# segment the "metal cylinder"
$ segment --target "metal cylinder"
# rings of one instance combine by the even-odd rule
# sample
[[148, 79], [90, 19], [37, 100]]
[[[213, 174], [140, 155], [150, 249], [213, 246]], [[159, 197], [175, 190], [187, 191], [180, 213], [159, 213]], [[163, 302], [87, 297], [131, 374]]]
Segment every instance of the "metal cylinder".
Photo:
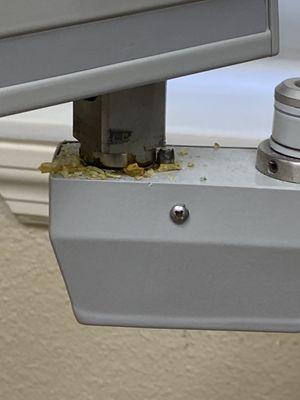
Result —
[[272, 135], [270, 139], [266, 140], [260, 144], [257, 151], [256, 168], [265, 175], [272, 178], [288, 182], [300, 184], [300, 78], [292, 78], [281, 83], [275, 90], [275, 105], [273, 127]]
[[273, 150], [283, 155], [295, 158], [300, 159], [300, 78], [293, 78], [285, 81], [275, 88], [275, 105], [272, 138], [270, 140], [270, 145]]

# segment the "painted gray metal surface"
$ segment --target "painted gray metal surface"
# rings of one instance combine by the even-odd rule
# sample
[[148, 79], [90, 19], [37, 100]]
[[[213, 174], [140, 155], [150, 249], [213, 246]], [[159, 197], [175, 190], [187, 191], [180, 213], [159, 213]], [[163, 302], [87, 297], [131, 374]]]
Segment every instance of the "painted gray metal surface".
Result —
[[[164, 53], [207, 44], [218, 41], [264, 32], [267, 28], [267, 23], [265, 5], [263, 0], [252, 0], [251, 7], [245, 8], [249, 0], [211, 0], [210, 1], [194, 3], [162, 10], [158, 10], [83, 24], [8, 39], [0, 41], [0, 52], [2, 59], [0, 66], [0, 88], [21, 83], [63, 75], [69, 73], [110, 65]], [[20, 64], [20, 54], [24, 58]]]
[[158, 8], [188, 2], [184, 0], [89, 0], [32, 0], [24, 2], [24, 0], [0, 0], [0, 37], [31, 32], [39, 30], [51, 29], [60, 26], [76, 24], [93, 20], [108, 18], [112, 16], [144, 11], [148, 9]]
[[[97, 181], [80, 178], [68, 179], [52, 176], [50, 180], [51, 193], [50, 210], [50, 235], [58, 261], [68, 289], [75, 315], [79, 321], [86, 324], [178, 328], [275, 331], [300, 331], [300, 221], [297, 217], [299, 210], [300, 186], [282, 182], [266, 177], [255, 170], [255, 150], [241, 149], [226, 149], [188, 148], [188, 156], [182, 156], [177, 147], [177, 157], [182, 159], [183, 170], [154, 176], [138, 182], [126, 176], [119, 181]], [[169, 217], [170, 208], [178, 203], [186, 204], [191, 216], [184, 225], [175, 225]], [[188, 162], [195, 163], [193, 168], [186, 167]]]
[[278, 35], [277, 0], [208, 0], [191, 2], [180, 5], [102, 20], [6, 38], [0, 40], [0, 116], [85, 97], [141, 85], [218, 67], [276, 54], [278, 50]]

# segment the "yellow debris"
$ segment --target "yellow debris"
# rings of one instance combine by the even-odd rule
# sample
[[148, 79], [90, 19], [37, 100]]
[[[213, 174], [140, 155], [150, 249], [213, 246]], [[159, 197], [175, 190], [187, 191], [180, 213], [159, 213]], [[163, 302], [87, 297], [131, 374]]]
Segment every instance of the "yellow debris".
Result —
[[108, 172], [96, 167], [92, 166], [86, 166], [82, 165], [75, 166], [67, 164], [65, 165], [60, 165], [56, 162], [51, 163], [43, 163], [38, 169], [43, 173], [51, 173], [61, 175], [65, 178], [76, 177], [84, 176], [85, 178], [92, 179], [97, 179], [104, 180], [110, 178], [116, 179], [120, 179], [120, 175], [118, 175], [112, 172]]
[[137, 163], [132, 163], [134, 164], [130, 164], [126, 167], [123, 170], [126, 175], [133, 177], [143, 177], [145, 173], [145, 169], [144, 168], [139, 166]]
[[116, 171], [105, 171], [97, 167], [93, 166], [87, 166], [83, 165], [79, 158], [73, 155], [68, 158], [64, 157], [58, 159], [53, 162], [45, 162], [40, 165], [39, 170], [43, 173], [49, 173], [61, 175], [65, 178], [79, 177], [83, 176], [89, 179], [96, 179], [103, 180], [111, 178], [114, 179], [119, 179], [122, 177], [114, 172]]
[[66, 175], [75, 173], [79, 173], [84, 167], [78, 155], [71, 153], [66, 149], [63, 146], [58, 157], [52, 162], [45, 162], [40, 165], [39, 170], [43, 173], [51, 173], [55, 174]]
[[[85, 165], [81, 159], [77, 151], [75, 152], [73, 148], [67, 143], [62, 146], [59, 153], [53, 162], [45, 162], [40, 165], [39, 170], [43, 173], [47, 173], [60, 175], [66, 178], [70, 178], [83, 177], [89, 179], [103, 180], [110, 179], [120, 179], [123, 175], [118, 171], [102, 169], [95, 166]], [[177, 171], [181, 170], [181, 164], [178, 162], [173, 164], [162, 164], [153, 168], [145, 168], [141, 167], [136, 163], [129, 164], [126, 168], [123, 169], [123, 173], [138, 180], [145, 178], [151, 178], [156, 174], [154, 173]], [[184, 154], [188, 152], [183, 150]]]
[[192, 162], [190, 162], [187, 164], [188, 168], [192, 168], [196, 165]]
[[160, 172], [164, 172], [177, 171], [182, 169], [180, 163], [176, 163], [172, 164], [161, 164], [156, 171]]
[[95, 166], [90, 166], [84, 165], [77, 152], [74, 151], [70, 145], [66, 144], [61, 147], [60, 151], [55, 160], [56, 161], [42, 163], [38, 169], [43, 173], [48, 173], [57, 174], [62, 176], [66, 178], [83, 177], [90, 179], [104, 180], [109, 179], [120, 179], [121, 175], [116, 173], [116, 171], [112, 170], [104, 170]]
[[39, 169], [41, 173], [57, 173], [61, 170], [61, 166], [60, 166], [53, 162], [45, 162], [40, 165]]
[[46, 162], [41, 164], [39, 168], [39, 170], [43, 173], [50, 173], [59, 174], [63, 172], [69, 171], [70, 173], [74, 173], [79, 171], [83, 167], [79, 165], [77, 167], [73, 164], [61, 164], [55, 161], [56, 162]]
[[215, 142], [217, 143], [214, 143], [214, 149], [217, 150], [221, 148], [219, 147], [221, 147], [219, 143]]

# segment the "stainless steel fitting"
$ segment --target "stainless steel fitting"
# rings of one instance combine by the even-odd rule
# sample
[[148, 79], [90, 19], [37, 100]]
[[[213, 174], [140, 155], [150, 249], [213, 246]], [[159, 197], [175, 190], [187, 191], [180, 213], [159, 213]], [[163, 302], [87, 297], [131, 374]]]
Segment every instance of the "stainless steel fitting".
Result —
[[273, 127], [272, 135], [270, 139], [261, 143], [258, 149], [257, 154], [256, 166], [259, 171], [266, 175], [279, 180], [296, 183], [300, 183], [300, 78], [293, 78], [285, 81], [276, 87], [275, 92], [275, 101]]

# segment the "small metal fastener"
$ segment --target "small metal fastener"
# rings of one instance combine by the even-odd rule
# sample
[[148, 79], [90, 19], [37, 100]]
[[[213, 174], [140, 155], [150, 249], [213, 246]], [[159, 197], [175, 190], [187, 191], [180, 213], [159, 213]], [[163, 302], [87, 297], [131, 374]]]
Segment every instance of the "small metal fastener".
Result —
[[175, 153], [173, 148], [169, 147], [164, 147], [159, 150], [157, 156], [157, 163], [160, 164], [174, 164], [175, 162]]
[[171, 210], [170, 211], [170, 216], [173, 222], [176, 224], [180, 225], [186, 222], [189, 217], [190, 214], [188, 209], [187, 208], [184, 204], [178, 204], [174, 206], [173, 206]]

